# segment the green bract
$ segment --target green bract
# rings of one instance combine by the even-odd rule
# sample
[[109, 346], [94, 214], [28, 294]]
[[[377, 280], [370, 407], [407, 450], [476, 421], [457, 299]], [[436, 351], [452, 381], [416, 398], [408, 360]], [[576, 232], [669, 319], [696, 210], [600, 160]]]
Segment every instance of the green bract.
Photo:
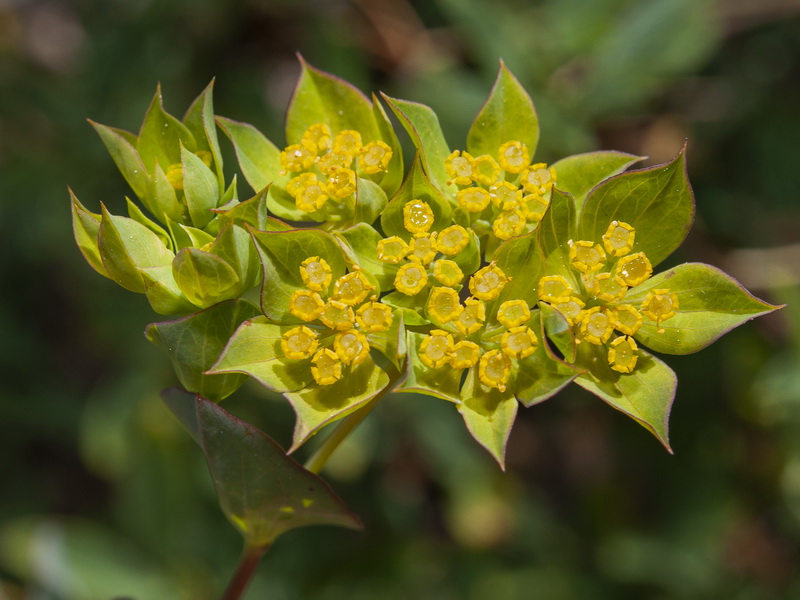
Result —
[[[642, 424], [669, 449], [667, 419], [676, 390], [676, 377], [666, 364], [650, 353], [687, 354], [702, 349], [730, 329], [777, 308], [753, 297], [729, 276], [706, 264], [684, 264], [655, 275], [653, 270], [682, 243], [694, 218], [694, 197], [686, 175], [684, 149], [667, 164], [626, 172], [640, 157], [610, 150], [566, 157], [549, 165], [534, 160], [541, 128], [529, 95], [503, 64], [487, 100], [469, 129], [464, 147], [449, 147], [432, 108], [405, 100], [383, 97], [414, 143], [415, 159], [404, 169], [400, 144], [380, 101], [301, 61], [301, 74], [286, 115], [286, 146], [281, 150], [251, 125], [213, 115], [210, 87], [200, 95], [181, 122], [164, 112], [157, 92], [138, 136], [105, 126], [94, 125], [145, 210], [128, 200], [128, 217], [91, 213], [73, 196], [74, 231], [79, 248], [94, 269], [128, 289], [146, 294], [155, 311], [181, 317], [148, 327], [147, 337], [168, 353], [186, 390], [221, 401], [249, 377], [287, 398], [297, 415], [292, 452], [327, 424], [365, 411], [382, 395], [393, 390], [426, 394], [453, 402], [473, 437], [503, 466], [505, 446], [519, 407], [542, 402], [573, 381]], [[233, 145], [242, 175], [256, 195], [239, 203], [235, 180], [225, 185], [215, 126], [219, 126]], [[261, 283], [260, 308], [242, 297]]]

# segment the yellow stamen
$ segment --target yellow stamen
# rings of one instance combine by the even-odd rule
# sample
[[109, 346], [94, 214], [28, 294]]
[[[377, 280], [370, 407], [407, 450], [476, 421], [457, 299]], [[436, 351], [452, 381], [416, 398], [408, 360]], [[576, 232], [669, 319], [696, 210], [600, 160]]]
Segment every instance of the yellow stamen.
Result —
[[316, 320], [322, 313], [325, 307], [325, 304], [317, 291], [305, 290], [297, 290], [292, 294], [289, 304], [289, 310], [292, 315], [304, 321], [309, 322]]
[[284, 356], [290, 359], [304, 359], [313, 355], [318, 346], [318, 342], [316, 333], [305, 325], [293, 328], [287, 331], [282, 335], [281, 346]]
[[439, 232], [437, 239], [437, 250], [443, 254], [450, 256], [456, 255], [468, 245], [470, 240], [469, 234], [465, 228], [459, 225], [452, 225]]
[[375, 174], [386, 170], [393, 154], [392, 149], [385, 143], [381, 141], [371, 141], [359, 151], [360, 158], [359, 161], [359, 167], [362, 172], [366, 174]]
[[392, 264], [396, 264], [403, 260], [408, 254], [410, 249], [407, 243], [398, 236], [391, 236], [391, 237], [383, 239], [378, 242], [377, 249], [378, 258], [383, 262]]
[[393, 322], [393, 315], [391, 307], [376, 301], [372, 301], [364, 304], [357, 310], [356, 315], [357, 323], [362, 330], [368, 333], [374, 333], [387, 331]]
[[293, 144], [286, 147], [280, 154], [280, 159], [281, 165], [285, 171], [294, 172], [301, 172], [310, 169], [314, 164], [316, 157], [316, 147], [312, 144], [308, 142], [302, 142], [299, 144]]
[[675, 315], [679, 305], [677, 295], [673, 293], [668, 289], [657, 289], [649, 292], [641, 306], [644, 316], [656, 322], [657, 324], [670, 318]]
[[414, 235], [409, 246], [409, 252], [408, 259], [417, 261], [427, 266], [435, 257], [437, 252], [437, 234], [435, 232], [430, 235], [423, 233]]
[[593, 273], [602, 268], [606, 260], [606, 255], [602, 246], [589, 241], [584, 241], [572, 242], [570, 239], [569, 246], [569, 256], [571, 264], [578, 270], [584, 273]]
[[515, 174], [523, 171], [530, 163], [530, 155], [526, 145], [518, 141], [508, 141], [500, 146], [498, 153], [499, 164], [504, 171]]
[[496, 317], [499, 323], [505, 327], [510, 328], [516, 327], [522, 325], [528, 321], [531, 315], [530, 310], [526, 302], [520, 299], [504, 301], [499, 308]]
[[534, 353], [538, 346], [538, 339], [534, 332], [529, 328], [525, 326], [518, 326], [510, 329], [503, 334], [501, 341], [501, 347], [504, 354], [511, 358], [524, 358]]
[[482, 300], [492, 300], [497, 298], [506, 284], [510, 280], [501, 269], [493, 263], [474, 273], [469, 281], [469, 289], [472, 295]]
[[609, 311], [609, 316], [615, 329], [626, 335], [631, 336], [636, 334], [641, 326], [643, 321], [643, 317], [636, 308], [628, 304], [624, 304], [615, 307]]
[[633, 287], [642, 283], [648, 279], [652, 273], [652, 266], [649, 260], [642, 251], [624, 257], [620, 259], [615, 270], [616, 278], [618, 282], [629, 287]]
[[341, 200], [355, 193], [356, 189], [356, 177], [355, 172], [347, 168], [339, 168], [334, 170], [329, 174], [326, 186], [326, 190], [331, 197]]
[[353, 156], [348, 154], [331, 151], [324, 155], [318, 160], [317, 165], [321, 172], [328, 176], [340, 169], [349, 169], [353, 161]]
[[480, 348], [476, 343], [466, 340], [461, 340], [453, 346], [450, 362], [450, 366], [455, 369], [461, 369], [473, 367], [479, 360], [481, 353]]
[[458, 264], [451, 260], [445, 259], [440, 259], [433, 263], [433, 276], [442, 285], [450, 287], [454, 287], [460, 284], [463, 279], [464, 275]]
[[498, 182], [501, 177], [501, 169], [496, 160], [489, 155], [482, 155], [474, 158], [472, 179], [477, 183], [488, 188]]
[[303, 173], [303, 174], [290, 180], [287, 184], [287, 192], [294, 196], [297, 208], [305, 212], [314, 212], [322, 208], [325, 204], [328, 198], [322, 183], [317, 180], [316, 176], [312, 173]]
[[509, 359], [501, 352], [497, 350], [490, 350], [482, 355], [479, 362], [479, 381], [488, 387], [497, 389], [501, 392], [505, 391], [511, 369], [511, 364]]
[[489, 191], [481, 187], [466, 187], [458, 192], [456, 197], [459, 205], [469, 212], [481, 212], [489, 205], [491, 198]]
[[471, 184], [474, 171], [474, 159], [469, 153], [456, 150], [448, 156], [445, 162], [445, 168], [449, 178], [456, 184], [460, 186], [467, 186]]
[[341, 302], [333, 299], [329, 299], [319, 317], [320, 321], [329, 328], [335, 330], [347, 330], [352, 329], [355, 325], [355, 317], [353, 308]]
[[329, 385], [334, 383], [340, 379], [342, 375], [342, 364], [336, 353], [326, 347], [317, 351], [312, 360], [311, 373], [315, 380], [320, 385]]
[[318, 153], [327, 150], [331, 147], [331, 132], [329, 127], [323, 123], [317, 123], [311, 125], [304, 133], [302, 137], [303, 141], [314, 145]]
[[613, 277], [610, 273], [598, 273], [594, 278], [592, 285], [592, 292], [596, 298], [608, 302], [614, 302], [622, 299], [625, 295], [628, 289], [627, 285], [621, 285], [617, 278]]
[[530, 193], [537, 193], [543, 196], [551, 190], [556, 180], [556, 175], [555, 171], [552, 167], [548, 169], [546, 163], [538, 163], [532, 165], [524, 170], [521, 175], [521, 183], [524, 189]]
[[521, 190], [507, 181], [503, 181], [490, 186], [489, 191], [492, 204], [498, 207], [502, 210], [513, 210], [519, 207], [522, 200], [522, 194]]
[[618, 337], [611, 342], [608, 352], [608, 362], [612, 369], [621, 373], [628, 373], [632, 372], [637, 362], [638, 357], [637, 352], [638, 348], [636, 343], [633, 338], [627, 337]]
[[168, 181], [174, 190], [183, 190], [183, 168], [181, 163], [176, 163], [168, 166], [165, 174]]
[[427, 303], [427, 311], [430, 316], [443, 324], [447, 323], [453, 320], [462, 310], [458, 293], [453, 289], [445, 287], [433, 287]]
[[432, 368], [437, 368], [442, 366], [449, 362], [454, 346], [453, 338], [451, 334], [439, 329], [434, 329], [424, 338], [420, 346], [419, 354], [420, 358], [425, 365]]
[[601, 308], [596, 306], [585, 311], [584, 316], [580, 323], [580, 332], [582, 339], [596, 345], [600, 345], [606, 342], [610, 337], [613, 331], [613, 326], [609, 317]]
[[347, 305], [352, 306], [359, 304], [364, 301], [373, 288], [366, 276], [359, 270], [342, 276], [334, 283], [333, 296], [335, 299]]
[[360, 132], [353, 130], [343, 130], [336, 135], [333, 141], [332, 148], [334, 152], [349, 155], [354, 157], [362, 147], [362, 140]]
[[303, 281], [308, 289], [316, 291], [326, 291], [331, 281], [332, 275], [332, 271], [330, 266], [324, 259], [317, 256], [306, 258], [300, 265], [300, 274]]
[[428, 279], [424, 266], [417, 262], [411, 262], [400, 267], [395, 277], [394, 284], [396, 289], [402, 293], [408, 295], [415, 295], [424, 289], [427, 285]]
[[552, 302], [552, 307], [559, 311], [572, 327], [581, 321], [584, 315], [583, 308], [585, 304], [582, 300], [573, 296], [572, 297], [560, 298]]
[[527, 221], [533, 223], [537, 223], [542, 220], [550, 203], [549, 197], [543, 196], [537, 193], [525, 195], [522, 199], [521, 205]]
[[333, 347], [336, 354], [341, 360], [345, 364], [354, 366], [359, 364], [365, 360], [369, 353], [370, 347], [368, 342], [364, 334], [354, 329], [337, 333], [334, 339]]
[[211, 152], [204, 150], [198, 150], [195, 154], [207, 167], [211, 166], [213, 158]]
[[628, 253], [632, 249], [635, 237], [635, 231], [633, 227], [627, 223], [618, 221], [612, 221], [609, 226], [606, 232], [602, 237], [604, 246], [608, 254], [615, 256], [622, 256]]
[[419, 199], [415, 199], [408, 202], [403, 206], [404, 226], [407, 230], [413, 234], [425, 233], [429, 231], [434, 222], [434, 214], [429, 204]]
[[466, 299], [463, 307], [454, 318], [454, 323], [459, 332], [465, 335], [470, 335], [480, 330], [485, 321], [485, 304], [481, 301], [471, 297]]
[[492, 228], [495, 235], [498, 239], [505, 240], [520, 235], [524, 232], [527, 223], [524, 212], [518, 210], [502, 211], [492, 224]]
[[537, 292], [539, 299], [548, 302], [552, 302], [564, 298], [569, 298], [574, 292], [567, 280], [562, 275], [552, 275], [540, 278], [538, 285]]

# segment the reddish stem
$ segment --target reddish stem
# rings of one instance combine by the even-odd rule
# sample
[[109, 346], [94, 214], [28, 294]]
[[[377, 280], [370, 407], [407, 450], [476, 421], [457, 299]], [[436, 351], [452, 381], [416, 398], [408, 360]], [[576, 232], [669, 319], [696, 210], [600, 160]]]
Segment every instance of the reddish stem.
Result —
[[269, 546], [254, 546], [246, 545], [238, 567], [227, 588], [223, 595], [221, 600], [239, 600], [250, 582], [261, 559]]

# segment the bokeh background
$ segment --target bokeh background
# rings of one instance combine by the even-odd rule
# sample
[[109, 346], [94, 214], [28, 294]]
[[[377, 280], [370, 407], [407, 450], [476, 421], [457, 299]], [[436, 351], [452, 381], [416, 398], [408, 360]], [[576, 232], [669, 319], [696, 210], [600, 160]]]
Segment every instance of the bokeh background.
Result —
[[[680, 378], [671, 420], [672, 457], [644, 429], [577, 388], [521, 413], [511, 438], [506, 474], [470, 439], [451, 404], [406, 394], [387, 398], [336, 456], [324, 475], [367, 525], [364, 533], [321, 527], [296, 530], [277, 540], [246, 597], [276, 600], [449, 599], [800, 599], [800, 103], [800, 1], [786, 0], [0, 0], [0, 598], [14, 600], [209, 599], [218, 597], [239, 558], [240, 540], [219, 512], [201, 453], [160, 402], [157, 391], [175, 383], [167, 359], [141, 335], [145, 325], [155, 319], [143, 297], [128, 293], [89, 269], [72, 241], [67, 186], [93, 211], [103, 202], [119, 213], [127, 188], [85, 118], [136, 131], [158, 81], [162, 84], [167, 109], [178, 116], [214, 76], [216, 113], [254, 124], [280, 145], [283, 113], [299, 70], [296, 54], [368, 91], [379, 90], [435, 107], [452, 147], [463, 147], [468, 126], [488, 93], [501, 57], [529, 90], [541, 116], [543, 134], [539, 157], [547, 160], [604, 147], [650, 156], [650, 164], [670, 159], [688, 138], [689, 173], [697, 196], [697, 222], [687, 242], [670, 262], [710, 261], [732, 273], [760, 297], [789, 307], [738, 329], [698, 355], [666, 358]], [[248, 385], [225, 404], [286, 444], [294, 417], [285, 402]]]

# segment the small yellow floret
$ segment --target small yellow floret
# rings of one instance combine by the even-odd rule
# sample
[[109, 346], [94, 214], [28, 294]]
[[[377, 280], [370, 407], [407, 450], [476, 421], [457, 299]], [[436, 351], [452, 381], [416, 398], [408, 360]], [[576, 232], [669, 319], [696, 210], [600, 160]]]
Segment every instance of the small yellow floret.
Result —
[[331, 281], [332, 275], [332, 270], [326, 260], [317, 256], [306, 258], [300, 265], [300, 274], [303, 281], [308, 289], [316, 291], [326, 291]]
[[477, 183], [488, 188], [498, 182], [501, 178], [501, 168], [495, 159], [489, 155], [482, 155], [474, 158], [472, 179]]
[[303, 141], [314, 145], [318, 153], [328, 150], [331, 146], [331, 132], [329, 126], [323, 123], [317, 123], [311, 125], [304, 133], [302, 137]]
[[353, 130], [343, 130], [336, 135], [333, 141], [332, 148], [334, 152], [354, 156], [358, 153], [362, 146], [362, 138], [360, 132]]
[[314, 164], [316, 157], [316, 148], [314, 144], [302, 140], [300, 144], [293, 144], [286, 147], [280, 154], [280, 159], [281, 165], [285, 171], [294, 172], [301, 172], [310, 169]]
[[526, 145], [518, 141], [508, 141], [500, 146], [498, 153], [499, 164], [504, 171], [515, 174], [523, 171], [530, 163], [530, 155]]
[[465, 335], [470, 335], [480, 330], [485, 321], [485, 306], [483, 302], [477, 299], [471, 297], [466, 299], [463, 307], [454, 318], [454, 323], [459, 332]]
[[381, 141], [372, 141], [359, 150], [359, 167], [362, 172], [366, 174], [375, 174], [387, 170], [388, 166], [393, 154], [392, 149], [385, 143]]
[[657, 289], [649, 292], [641, 306], [643, 315], [659, 324], [675, 315], [679, 305], [677, 295], [673, 293], [668, 289]]
[[394, 284], [395, 288], [402, 293], [410, 296], [415, 295], [424, 289], [428, 282], [428, 277], [425, 269], [423, 265], [417, 262], [411, 262], [400, 267], [395, 277]]
[[328, 198], [322, 184], [313, 173], [304, 173], [299, 176], [294, 178], [288, 182], [286, 188], [287, 192], [295, 198], [296, 205], [298, 209], [304, 212], [314, 212], [322, 208], [325, 204]]
[[552, 302], [552, 307], [559, 311], [561, 313], [571, 326], [578, 324], [582, 319], [584, 315], [583, 308], [586, 304], [580, 299], [574, 296], [572, 297], [561, 298]]
[[289, 310], [292, 315], [304, 321], [309, 322], [316, 320], [322, 313], [326, 305], [317, 291], [305, 290], [297, 290], [292, 294], [289, 304]]
[[290, 359], [304, 359], [309, 357], [314, 354], [318, 346], [318, 342], [316, 333], [308, 327], [304, 325], [293, 328], [287, 331], [282, 335], [281, 346], [284, 356]]
[[538, 339], [534, 332], [528, 327], [524, 326], [519, 326], [510, 329], [503, 334], [501, 341], [501, 347], [504, 354], [511, 358], [524, 358], [534, 353], [538, 346]]
[[481, 187], [466, 187], [458, 192], [456, 197], [459, 205], [469, 212], [481, 212], [489, 205], [491, 198], [489, 191]]
[[529, 194], [522, 198], [521, 206], [528, 222], [537, 223], [542, 220], [550, 203], [549, 197], [543, 196], [537, 193]]
[[564, 298], [569, 298], [574, 292], [568, 281], [562, 275], [553, 275], [540, 278], [537, 290], [538, 298], [543, 301], [552, 302]]
[[464, 275], [461, 269], [456, 262], [446, 259], [440, 259], [433, 263], [433, 277], [442, 285], [450, 287], [454, 287], [460, 284], [463, 279]]
[[506, 240], [516, 236], [521, 235], [524, 231], [527, 223], [525, 215], [522, 211], [515, 209], [501, 212], [496, 218], [492, 225], [493, 232], [498, 239]]
[[606, 313], [602, 311], [600, 307], [593, 307], [586, 311], [583, 318], [580, 323], [580, 333], [582, 339], [596, 345], [600, 345], [606, 342], [610, 337], [613, 331], [613, 325], [610, 319]]
[[352, 329], [355, 325], [355, 317], [353, 308], [341, 302], [333, 299], [329, 299], [319, 317], [320, 321], [329, 328], [335, 330], [347, 330]]
[[643, 252], [639, 252], [624, 257], [620, 259], [615, 270], [616, 279], [622, 284], [633, 287], [642, 283], [648, 279], [652, 273], [652, 266], [649, 260]]
[[332, 151], [330, 151], [318, 159], [317, 164], [319, 170], [327, 176], [329, 176], [336, 171], [340, 169], [349, 169], [353, 161], [353, 155]]
[[479, 360], [481, 353], [480, 348], [476, 343], [466, 340], [461, 340], [453, 346], [450, 362], [450, 366], [455, 369], [461, 369], [473, 367]]
[[420, 262], [424, 265], [428, 265], [435, 258], [437, 251], [437, 234], [435, 232], [430, 235], [423, 233], [414, 235], [409, 246], [409, 252], [408, 259]]
[[528, 321], [531, 315], [530, 310], [526, 302], [520, 299], [504, 301], [498, 309], [496, 317], [498, 322], [505, 327], [512, 328], [522, 325]]
[[314, 173], [302, 173], [288, 181], [286, 185], [286, 190], [291, 196], [296, 198], [297, 194], [305, 187], [311, 184], [319, 183], [319, 181]]
[[433, 368], [437, 368], [443, 366], [450, 360], [454, 345], [453, 336], [449, 333], [438, 329], [434, 329], [424, 338], [420, 346], [419, 353], [419, 357], [426, 366]]
[[507, 356], [498, 350], [490, 350], [482, 355], [479, 362], [479, 381], [488, 387], [497, 389], [501, 392], [504, 392], [511, 372], [511, 363]]
[[619, 337], [611, 342], [608, 354], [608, 362], [612, 369], [621, 373], [628, 373], [632, 372], [637, 362], [638, 357], [637, 352], [638, 348], [636, 343], [633, 338], [627, 337]]
[[512, 210], [518, 208], [522, 200], [522, 194], [521, 190], [511, 183], [506, 181], [503, 181], [490, 186], [489, 191], [492, 204], [498, 207], [502, 210]]
[[210, 151], [203, 150], [199, 150], [194, 153], [208, 168], [212, 165], [213, 156]]
[[342, 375], [342, 365], [341, 361], [334, 351], [328, 348], [318, 350], [312, 359], [311, 373], [315, 380], [320, 385], [329, 385], [334, 383], [340, 379]]
[[594, 278], [592, 285], [592, 292], [595, 297], [606, 302], [613, 302], [622, 299], [625, 295], [628, 289], [627, 285], [621, 285], [619, 280], [608, 273], [598, 273]]
[[365, 360], [369, 353], [370, 347], [366, 337], [363, 333], [354, 329], [351, 329], [346, 331], [342, 331], [335, 336], [333, 346], [335, 353], [341, 360], [345, 364], [354, 366], [359, 364]]
[[467, 186], [471, 184], [474, 171], [474, 159], [469, 153], [456, 150], [448, 156], [445, 162], [445, 167], [448, 177], [456, 184], [460, 186]]
[[604, 246], [608, 254], [615, 256], [622, 256], [630, 252], [633, 246], [635, 237], [635, 231], [633, 227], [627, 223], [618, 221], [612, 221], [609, 226], [606, 232], [602, 237]]
[[602, 268], [606, 260], [606, 255], [602, 246], [589, 241], [582, 241], [572, 242], [570, 239], [569, 248], [569, 258], [572, 265], [578, 270], [584, 273], [593, 273]]
[[556, 172], [551, 166], [548, 170], [546, 163], [537, 163], [525, 169], [521, 175], [521, 184], [526, 191], [530, 193], [536, 193], [543, 196], [551, 190], [556, 180]]
[[341, 200], [355, 193], [356, 189], [356, 175], [353, 170], [346, 168], [338, 168], [330, 172], [326, 185], [326, 190], [331, 197]]
[[403, 260], [408, 254], [410, 250], [408, 245], [404, 240], [397, 236], [393, 236], [380, 240], [377, 245], [377, 250], [378, 258], [383, 262], [391, 264], [396, 264]]
[[443, 324], [447, 323], [453, 320], [462, 310], [458, 293], [453, 289], [445, 287], [434, 287], [431, 292], [427, 302], [427, 313], [434, 319]]
[[625, 304], [614, 307], [609, 313], [614, 328], [624, 334], [631, 336], [636, 334], [642, 325], [643, 317], [636, 308], [629, 304]]
[[364, 301], [369, 294], [374, 288], [361, 270], [342, 275], [334, 284], [333, 293], [333, 298], [346, 304], [352, 306], [359, 304]]
[[393, 315], [391, 307], [376, 301], [372, 301], [362, 305], [356, 312], [357, 323], [362, 330], [368, 333], [374, 333], [387, 331], [393, 322]]
[[493, 263], [479, 270], [473, 274], [469, 281], [469, 290], [472, 295], [482, 300], [492, 300], [498, 297], [505, 285], [510, 280], [501, 269]]
[[176, 190], [184, 190], [183, 181], [183, 167], [181, 163], [176, 163], [168, 166], [165, 175], [172, 188]]
[[404, 228], [413, 234], [424, 233], [428, 232], [434, 223], [434, 214], [429, 204], [419, 199], [415, 199], [406, 203], [403, 207]]
[[469, 235], [466, 229], [460, 225], [451, 225], [438, 233], [437, 240], [437, 250], [443, 254], [450, 256], [456, 255], [468, 245], [470, 241]]

